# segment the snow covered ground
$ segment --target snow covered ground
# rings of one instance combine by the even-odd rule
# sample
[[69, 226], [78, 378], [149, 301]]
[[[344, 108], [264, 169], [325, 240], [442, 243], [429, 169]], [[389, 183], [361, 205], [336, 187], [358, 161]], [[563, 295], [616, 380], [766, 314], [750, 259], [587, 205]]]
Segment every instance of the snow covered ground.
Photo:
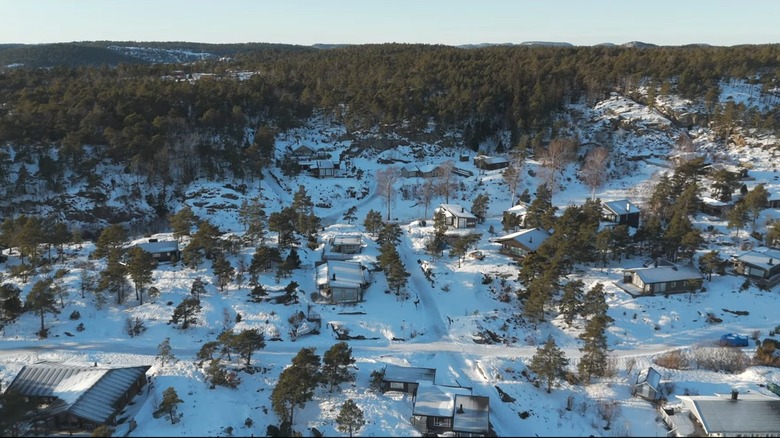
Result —
[[[427, 164], [453, 159], [456, 165], [474, 173], [473, 177], [457, 179], [460, 187], [451, 201], [469, 208], [476, 194], [490, 195], [489, 218], [477, 227], [482, 236], [476, 247], [486, 258], [458, 260], [447, 256], [433, 260], [422, 248], [432, 231], [431, 220], [422, 226], [424, 205], [400, 195], [423, 180], [399, 178], [392, 214], [404, 231], [398, 250], [410, 274], [407, 300], [388, 291], [382, 272], [375, 272], [363, 302], [352, 305], [322, 305], [311, 300], [316, 287], [314, 262], [319, 260], [321, 249], [298, 248], [303, 267], [278, 283], [271, 272], [260, 278], [269, 290], [283, 289], [291, 279], [300, 284], [298, 304], [249, 303], [247, 285], [230, 284], [224, 293], [215, 288], [208, 261], [195, 271], [178, 264], [161, 264], [154, 273], [154, 285], [162, 294], [140, 306], [134, 298], [119, 306], [110, 301], [100, 307], [93, 297], [80, 298], [81, 269], [100, 270], [104, 261], [95, 259], [93, 269], [80, 264], [95, 246], [68, 247], [64, 268], [70, 272], [63, 278], [70, 292], [60, 315], [46, 315], [49, 339], [37, 340], [38, 315], [26, 314], [0, 331], [0, 379], [8, 383], [25, 364], [43, 360], [126, 365], [151, 364], [152, 384], [122, 416], [135, 418], [138, 426], [129, 436], [226, 436], [230, 427], [235, 436], [265, 436], [267, 426], [280, 423], [271, 407], [270, 395], [280, 373], [302, 347], [315, 347], [319, 356], [338, 341], [330, 327], [336, 324], [365, 339], [348, 341], [356, 361], [356, 380], [332, 394], [323, 387], [295, 416], [294, 429], [308, 436], [315, 427], [326, 436], [345, 435], [336, 430], [335, 418], [343, 401], [352, 398], [364, 412], [367, 424], [356, 436], [419, 436], [410, 423], [412, 408], [410, 397], [395, 393], [379, 394], [368, 389], [371, 372], [389, 364], [437, 368], [437, 383], [471, 386], [475, 395], [490, 396], [490, 420], [498, 436], [666, 436], [657, 411], [649, 402], [631, 396], [630, 388], [640, 370], [652, 365], [659, 370], [674, 402], [674, 395], [728, 393], [733, 387], [743, 392], [767, 393], [765, 383], [780, 383], [780, 369], [753, 366], [738, 374], [696, 370], [681, 371], [663, 368], [652, 362], [661, 353], [713, 343], [728, 332], [765, 336], [780, 324], [778, 291], [740, 290], [743, 278], [728, 275], [712, 277], [703, 293], [633, 298], [613, 283], [622, 280], [623, 269], [640, 266], [645, 260], [639, 257], [609, 264], [606, 268], [584, 266], [578, 276], [588, 288], [600, 281], [606, 288], [610, 315], [615, 321], [607, 336], [616, 362], [617, 375], [582, 386], [559, 382], [550, 394], [529, 382], [527, 367], [538, 346], [552, 334], [576, 370], [583, 320], [568, 329], [560, 318], [534, 328], [518, 322], [519, 303], [512, 292], [519, 288], [517, 263], [498, 252], [489, 230], [501, 235], [501, 213], [512, 204], [499, 171], [481, 172], [470, 162], [457, 162], [458, 152], [427, 145]], [[316, 179], [306, 175], [287, 180], [275, 169], [249, 187], [246, 197], [261, 196], [269, 213], [289, 204], [301, 184], [315, 203], [329, 203], [331, 207], [315, 207], [315, 213], [323, 219], [322, 242], [335, 233], [361, 233], [364, 246], [361, 260], [374, 261], [379, 249], [361, 223], [370, 209], [385, 213], [385, 204], [374, 193], [373, 177], [383, 166], [379, 158], [413, 160], [414, 145], [349, 159], [350, 165], [363, 170], [363, 178]], [[210, 388], [194, 357], [204, 342], [213, 341], [223, 329], [258, 328], [265, 333], [268, 345], [253, 356], [253, 364], [263, 369], [257, 373], [239, 372], [242, 382], [236, 389]], [[602, 200], [629, 198], [641, 205], [659, 172], [668, 171], [664, 160], [679, 132], [655, 131], [651, 140], [629, 139], [615, 144], [635, 153], [640, 144], [648, 147], [653, 158], [629, 168], [596, 192]], [[235, 208], [220, 195], [235, 192], [223, 184], [200, 183], [187, 193], [196, 215], [210, 220], [224, 232], [242, 233]], [[342, 128], [312, 126], [278, 138], [278, 150], [303, 144], [315, 148], [331, 148], [335, 156], [350, 143], [337, 141]], [[201, 298], [203, 310], [196, 325], [183, 331], [168, 324], [174, 306], [187, 296], [195, 277], [207, 280], [207, 294]], [[591, 115], [595, 119], [612, 115], [666, 126], [669, 120], [635, 102], [616, 98], [598, 104]], [[757, 181], [777, 185], [776, 156], [766, 148], [736, 148], [725, 151], [750, 164]], [[311, 308], [322, 315], [322, 332], [292, 340], [288, 317]], [[571, 203], [580, 204], [590, 196], [589, 189], [576, 180], [572, 164], [563, 178], [565, 189], [554, 194], [554, 203], [562, 208]], [[182, 422], [174, 424], [152, 416], [164, 389], [173, 386], [181, 399]], [[725, 222], [699, 214], [694, 222], [720, 236], [719, 242], [736, 242]], [[620, 412], [609, 429], [597, 412], [603, 402], [616, 402]], [[157, 358], [157, 346], [168, 337], [177, 361], [163, 365]], [[529, 175], [540, 164], [529, 159], [521, 188], [534, 192], [541, 179]], [[131, 316], [142, 319], [148, 329], [137, 337], [128, 337], [124, 325]], [[474, 343], [475, 334], [488, 330], [502, 335], [504, 342], [485, 344]], [[700, 254], [716, 248], [726, 256], [739, 253], [738, 246], [717, 246], [714, 238]], [[240, 257], [248, 264], [255, 248], [247, 247], [229, 261], [236, 267]], [[358, 219], [351, 225], [341, 219], [345, 211], [355, 205]], [[25, 296], [37, 278], [24, 283], [6, 276], [6, 280], [19, 284]], [[705, 321], [708, 311], [723, 319], [718, 325]], [[759, 224], [777, 215], [777, 210], [765, 210]], [[360, 193], [365, 187], [372, 193], [362, 198], [348, 195], [350, 190]], [[502, 403], [497, 387], [515, 399]], [[74, 310], [82, 314], [79, 320], [68, 319]], [[443, 199], [435, 198], [427, 216]], [[431, 281], [424, 275], [423, 267], [432, 271]], [[724, 310], [749, 312], [743, 317]], [[498, 299], [505, 291], [510, 298], [505, 302]], [[209, 208], [217, 197], [222, 205]], [[752, 357], [753, 345], [744, 351]]]

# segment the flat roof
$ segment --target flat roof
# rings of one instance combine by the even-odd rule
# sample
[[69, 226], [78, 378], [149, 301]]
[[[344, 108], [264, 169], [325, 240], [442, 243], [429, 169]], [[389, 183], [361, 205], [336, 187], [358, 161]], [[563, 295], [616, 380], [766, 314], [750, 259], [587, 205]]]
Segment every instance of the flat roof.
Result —
[[427, 381], [434, 382], [436, 369], [432, 368], [408, 367], [387, 364], [385, 368], [384, 380], [387, 381], [413, 383], [420, 381]]
[[360, 235], [343, 234], [335, 235], [332, 239], [333, 245], [360, 245], [362, 242]]

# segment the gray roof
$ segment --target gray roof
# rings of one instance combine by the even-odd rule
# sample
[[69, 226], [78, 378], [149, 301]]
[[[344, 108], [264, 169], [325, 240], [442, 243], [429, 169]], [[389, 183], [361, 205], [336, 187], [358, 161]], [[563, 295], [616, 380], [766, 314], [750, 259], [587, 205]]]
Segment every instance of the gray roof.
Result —
[[660, 382], [661, 376], [654, 368], [650, 367], [643, 370], [638, 374], [637, 380], [637, 384], [647, 383], [653, 388], [657, 388]]
[[168, 252], [173, 252], [178, 251], [178, 243], [175, 241], [157, 241], [155, 242], [143, 242], [136, 245], [142, 249], [152, 254], [156, 254]]
[[24, 366], [7, 390], [14, 390], [25, 396], [54, 397], [58, 399], [52, 406], [52, 413], [66, 411], [75, 416], [97, 423], [105, 423], [115, 412], [115, 404], [151, 366], [142, 366], [115, 368], [44, 362]]
[[540, 228], [532, 228], [528, 229], [525, 229], [512, 233], [493, 239], [494, 242], [501, 243], [506, 243], [512, 241], [530, 251], [536, 251], [546, 239], [550, 237], [550, 233]]
[[692, 265], [683, 265], [681, 266], [665, 266], [642, 268], [627, 269], [626, 272], [633, 272], [646, 284], [653, 284], [674, 281], [699, 280], [703, 279], [703, 275]]
[[489, 431], [489, 397], [457, 394], [455, 397], [455, 411], [453, 421], [453, 430], [459, 432], [485, 433]]
[[623, 199], [603, 203], [603, 206], [614, 213], [618, 215], [622, 215], [632, 213], [639, 213], [640, 211], [638, 207], [632, 203], [627, 199]]
[[395, 382], [415, 383], [419, 381], [427, 381], [434, 382], [436, 369], [432, 368], [407, 367], [392, 365], [386, 365], [384, 377], [384, 381]]
[[732, 400], [729, 395], [719, 396], [677, 396], [684, 404], [697, 418], [702, 425], [706, 433], [712, 436], [719, 434], [723, 436], [752, 435], [776, 436], [780, 430], [780, 398], [764, 396], [759, 394], [740, 394], [737, 400]]
[[742, 262], [767, 270], [771, 269], [776, 264], [780, 263], [780, 250], [768, 248], [762, 251], [756, 250], [752, 250], [742, 254], [736, 258]]
[[333, 237], [332, 240], [333, 245], [361, 245], [362, 241], [360, 234], [338, 234]]

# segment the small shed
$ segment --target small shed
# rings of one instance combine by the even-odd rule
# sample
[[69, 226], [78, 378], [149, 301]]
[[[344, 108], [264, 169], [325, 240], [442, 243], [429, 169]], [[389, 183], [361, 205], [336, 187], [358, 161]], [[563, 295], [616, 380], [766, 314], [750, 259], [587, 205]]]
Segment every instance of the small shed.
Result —
[[651, 401], [657, 400], [660, 394], [659, 387], [661, 376], [652, 366], [643, 370], [638, 374], [635, 385], [634, 383], [633, 390], [634, 395], [645, 399]]
[[435, 380], [436, 368], [407, 367], [394, 365], [386, 365], [384, 371], [384, 376], [382, 382], [381, 388], [383, 392], [392, 391], [397, 391], [404, 392], [409, 394], [416, 395], [419, 382], [428, 382], [433, 383]]

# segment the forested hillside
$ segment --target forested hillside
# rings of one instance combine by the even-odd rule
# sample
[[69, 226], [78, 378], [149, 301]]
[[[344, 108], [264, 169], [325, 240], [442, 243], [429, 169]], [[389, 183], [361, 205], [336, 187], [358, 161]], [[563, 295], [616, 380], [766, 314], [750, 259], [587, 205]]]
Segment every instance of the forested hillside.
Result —
[[[780, 45], [721, 47], [613, 47], [498, 46], [467, 49], [448, 46], [395, 44], [348, 46], [324, 50], [300, 46], [262, 45], [209, 45], [180, 43], [183, 49], [234, 55], [185, 64], [113, 63], [122, 57], [105, 42], [80, 45], [69, 44], [40, 46], [62, 65], [53, 68], [7, 67], [0, 76], [0, 178], [18, 183], [1, 191], [5, 215], [36, 212], [33, 204], [7, 202], [30, 193], [60, 193], [65, 186], [94, 179], [98, 164], [111, 164], [137, 176], [155, 196], [169, 200], [147, 201], [163, 217], [166, 213], [164, 203], [176, 199], [175, 189], [197, 178], [255, 178], [272, 162], [275, 135], [296, 126], [317, 112], [345, 125], [351, 140], [373, 130], [377, 135], [369, 142], [355, 142], [356, 148], [392, 146], [391, 136], [442, 138], [445, 133], [459, 133], [448, 146], [478, 149], [486, 140], [497, 139], [499, 152], [513, 148], [532, 152], [544, 147], [555, 137], [568, 135], [558, 117], [570, 103], [581, 102], [592, 104], [617, 91], [652, 107], [657, 95], [676, 94], [699, 105], [694, 122], [704, 127], [711, 123], [722, 140], [737, 126], [775, 132], [780, 123], [777, 106], [763, 112], [731, 102], [717, 103], [722, 85], [735, 81], [761, 84], [765, 103], [776, 103]], [[104, 65], [69, 67], [67, 61], [86, 49], [108, 52]], [[161, 49], [172, 49], [178, 43], [159, 43]], [[0, 51], [30, 50], [29, 45]], [[677, 122], [690, 125], [693, 120], [681, 118]], [[680, 115], [666, 114], [674, 121]]]

